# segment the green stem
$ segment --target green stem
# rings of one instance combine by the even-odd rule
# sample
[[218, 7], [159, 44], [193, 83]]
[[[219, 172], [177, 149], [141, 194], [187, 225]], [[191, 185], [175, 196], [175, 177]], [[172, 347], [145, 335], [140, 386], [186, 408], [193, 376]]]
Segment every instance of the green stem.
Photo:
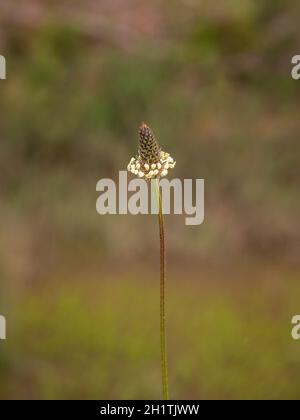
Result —
[[159, 188], [158, 182], [156, 179], [156, 189], [158, 200], [159, 213], [158, 214], [159, 226], [160, 248], [160, 339], [161, 361], [162, 384], [163, 392], [163, 400], [169, 400], [168, 384], [167, 365], [166, 342], [166, 328], [165, 305], [165, 290], [166, 268], [166, 256], [165, 239], [164, 222], [162, 200], [161, 194]]

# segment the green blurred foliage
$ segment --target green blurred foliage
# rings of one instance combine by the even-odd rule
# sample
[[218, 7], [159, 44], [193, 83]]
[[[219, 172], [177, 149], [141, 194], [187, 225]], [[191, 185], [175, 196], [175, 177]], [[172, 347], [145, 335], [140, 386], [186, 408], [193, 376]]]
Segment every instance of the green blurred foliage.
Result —
[[[211, 217], [200, 233], [207, 245], [205, 259], [217, 250], [220, 236], [226, 239], [226, 248], [234, 256], [242, 251], [263, 258], [273, 253], [295, 260], [298, 253], [294, 245], [299, 239], [299, 196], [296, 192], [299, 179], [297, 152], [299, 127], [297, 113], [299, 98], [295, 83], [290, 76], [290, 57], [296, 50], [298, 38], [294, 24], [295, 2], [272, 4], [266, 1], [236, 9], [236, 2], [231, 2], [232, 14], [224, 10], [224, 16], [204, 13], [200, 10], [176, 31], [165, 16], [170, 32], [170, 42], [161, 45], [143, 37], [131, 52], [104, 42], [91, 42], [78, 25], [50, 21], [25, 36], [25, 32], [9, 32], [6, 38], [10, 77], [1, 87], [1, 137], [2, 190], [15, 204], [16, 211], [24, 212], [24, 204], [40, 214], [41, 198], [35, 196], [37, 190], [46, 199], [50, 214], [49, 225], [59, 234], [63, 226], [56, 226], [54, 204], [61, 213], [67, 212], [66, 190], [75, 202], [80, 197], [90, 204], [96, 197], [92, 192], [97, 180], [104, 176], [117, 177], [117, 171], [126, 168], [127, 161], [136, 151], [136, 128], [143, 119], [152, 126], [164, 148], [170, 150], [177, 160], [176, 174], [180, 177], [197, 177], [207, 179], [207, 213]], [[110, 235], [99, 219], [93, 218], [92, 231], [101, 226], [103, 237]], [[229, 232], [224, 231], [227, 215], [235, 221]], [[186, 231], [186, 244], [193, 232]], [[109, 253], [118, 252], [106, 245]], [[194, 252], [189, 246], [186, 252]]]
[[[89, 273], [89, 288], [85, 277], [69, 279], [62, 284], [57, 279], [42, 286], [38, 291], [24, 296], [10, 316], [10, 338], [6, 344], [4, 358], [2, 349], [0, 372], [0, 394], [2, 398], [72, 399], [77, 398], [155, 399], [160, 397], [161, 388], [160, 379], [158, 319], [158, 286], [149, 275], [139, 278], [129, 270], [129, 277], [113, 278], [109, 273], [101, 281]], [[300, 292], [296, 272], [285, 272], [285, 286], [276, 270], [268, 270], [252, 281], [260, 287], [260, 294], [253, 292], [248, 272], [227, 273], [227, 277], [205, 272], [200, 284], [190, 279], [184, 282], [173, 271], [168, 296], [168, 342], [170, 387], [172, 398], [203, 399], [217, 398], [242, 399], [257, 399], [299, 398], [299, 358], [298, 343], [290, 339], [291, 320], [286, 317], [287, 313], [293, 313], [298, 307], [296, 295]], [[248, 286], [239, 286], [239, 275], [249, 277]]]
[[[103, 0], [103, 11], [96, 16], [96, 26], [88, 13], [90, 2], [80, 2], [82, 19], [75, 19], [55, 3], [39, 22], [12, 22], [0, 12], [0, 44], [8, 62], [8, 79], [0, 85], [0, 141], [1, 191], [0, 210], [3, 222], [0, 233], [0, 308], [13, 322], [9, 340], [0, 349], [0, 397], [49, 398], [157, 398], [160, 394], [157, 318], [157, 287], [138, 283], [145, 276], [113, 275], [112, 270], [140, 265], [142, 274], [157, 265], [157, 225], [153, 217], [111, 216], [101, 217], [95, 212], [96, 182], [103, 177], [117, 178], [137, 149], [137, 127], [142, 120], [151, 125], [161, 145], [177, 159], [174, 177], [204, 178], [206, 183], [205, 223], [197, 228], [185, 227], [183, 218], [170, 216], [167, 221], [169, 267], [190, 267], [192, 283], [187, 285], [175, 274], [170, 299], [170, 378], [174, 398], [297, 398], [299, 383], [297, 350], [289, 336], [290, 317], [296, 313], [297, 275], [286, 273], [284, 265], [299, 265], [300, 211], [299, 188], [299, 85], [291, 79], [291, 57], [299, 52], [299, 8], [297, 0], [279, 1], [263, 0], [259, 2], [232, 0], [221, 3], [174, 1], [171, 6], [160, 0], [138, 6], [130, 0], [134, 16], [124, 12], [127, 2], [121, 2], [117, 8]], [[244, 271], [238, 281], [245, 289], [243, 293], [226, 296], [224, 265], [244, 266]], [[203, 297], [205, 282], [197, 285], [204, 266], [214, 266], [220, 288]], [[261, 293], [262, 266], [278, 264], [278, 289], [275, 294], [271, 284]], [[81, 283], [74, 288], [67, 278]], [[99, 283], [95, 287], [92, 280], [99, 274]], [[112, 284], [106, 284], [106, 277], [112, 277]], [[61, 286], [52, 291], [51, 283]], [[279, 300], [279, 311], [272, 310]], [[88, 266], [87, 278], [81, 277]], [[251, 290], [255, 278], [257, 289]]]

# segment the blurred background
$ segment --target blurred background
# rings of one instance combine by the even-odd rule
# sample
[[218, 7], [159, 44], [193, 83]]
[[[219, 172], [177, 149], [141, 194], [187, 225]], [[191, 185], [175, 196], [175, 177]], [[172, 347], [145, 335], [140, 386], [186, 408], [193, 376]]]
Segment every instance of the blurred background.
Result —
[[166, 221], [168, 257], [167, 299], [169, 374], [171, 398], [298, 398], [300, 394], [300, 343], [291, 340], [291, 317], [300, 312], [299, 255], [300, 225], [299, 172], [299, 87], [291, 77], [291, 57], [300, 53], [300, 3], [295, 0], [229, 0], [220, 2], [188, 0], [154, 1], [120, 0], [31, 0], [14, 2], [2, 0], [0, 6], [0, 51], [7, 59], [7, 81], [0, 81], [0, 311], [7, 319], [7, 340], [0, 343], [0, 398], [38, 399], [42, 398], [153, 399], [161, 397], [159, 342], [159, 256], [157, 219], [153, 216], [99, 216], [96, 212], [96, 182], [102, 177], [118, 179], [118, 170], [124, 170], [137, 149], [137, 127], [143, 120], [152, 127], [160, 143], [178, 162], [171, 176], [206, 179], [205, 223], [201, 226], [186, 227], [182, 216], [167, 216]]

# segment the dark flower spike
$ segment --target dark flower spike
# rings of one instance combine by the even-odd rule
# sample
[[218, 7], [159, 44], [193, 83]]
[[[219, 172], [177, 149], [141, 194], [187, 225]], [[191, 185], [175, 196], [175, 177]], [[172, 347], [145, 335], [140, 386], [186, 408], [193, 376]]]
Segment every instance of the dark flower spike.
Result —
[[159, 145], [151, 129], [144, 123], [142, 123], [139, 128], [139, 148], [138, 150], [139, 154], [137, 158], [132, 158], [127, 167], [128, 171], [141, 178], [149, 180], [166, 176], [168, 174], [168, 170], [174, 168], [176, 163], [172, 157], [167, 153], [161, 150]]

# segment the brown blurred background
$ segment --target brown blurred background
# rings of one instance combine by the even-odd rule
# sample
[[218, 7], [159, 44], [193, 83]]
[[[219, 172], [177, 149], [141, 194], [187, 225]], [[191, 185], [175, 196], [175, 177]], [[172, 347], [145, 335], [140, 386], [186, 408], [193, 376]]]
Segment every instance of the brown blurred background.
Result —
[[296, 0], [211, 2], [206, 0], [139, 1], [135, 0], [17, 1], [2, 0], [0, 6], [0, 51], [7, 59], [7, 81], [0, 81], [0, 281], [0, 313], [7, 317], [7, 341], [0, 342], [0, 398], [159, 398], [161, 394], [159, 355], [159, 296], [157, 219], [153, 216], [99, 216], [96, 212], [96, 182], [103, 177], [117, 178], [137, 149], [137, 127], [142, 120], [152, 127], [160, 142], [177, 160], [174, 176], [182, 178], [205, 178], [205, 223], [197, 227], [186, 227], [182, 216], [168, 216], [166, 222], [168, 241], [168, 342], [171, 398], [298, 398], [300, 394], [300, 344], [291, 340], [291, 317], [300, 312], [299, 257], [300, 226], [299, 172], [299, 94], [300, 84], [291, 78], [291, 59], [300, 49], [300, 5]]

